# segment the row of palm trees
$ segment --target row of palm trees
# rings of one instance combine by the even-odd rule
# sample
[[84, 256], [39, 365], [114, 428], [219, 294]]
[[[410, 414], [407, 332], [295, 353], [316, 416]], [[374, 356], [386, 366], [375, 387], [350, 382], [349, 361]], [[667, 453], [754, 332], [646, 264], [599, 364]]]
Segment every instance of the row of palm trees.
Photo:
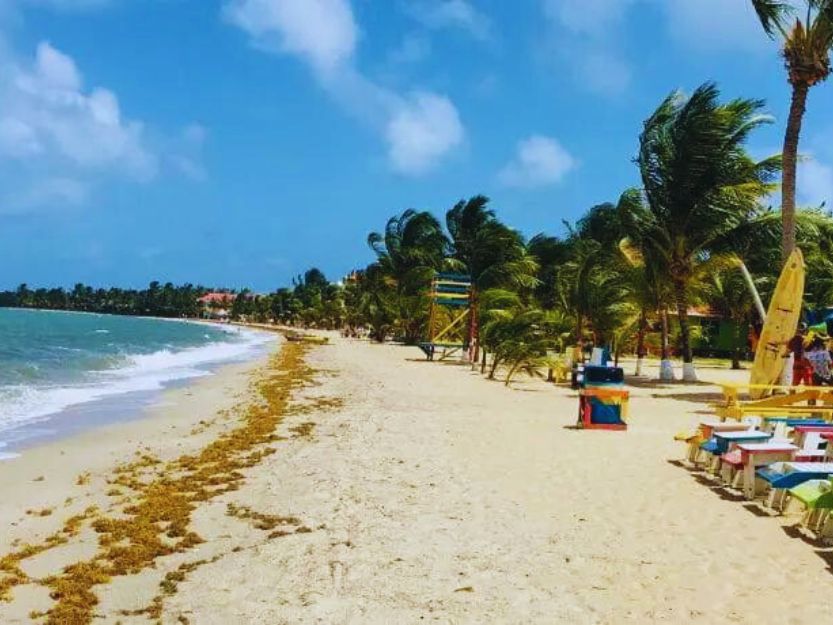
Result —
[[[642, 185], [624, 191], [616, 202], [593, 207], [560, 237], [541, 233], [528, 240], [500, 220], [483, 195], [459, 202], [445, 213], [445, 228], [431, 212], [408, 210], [389, 219], [383, 232], [374, 232], [367, 238], [377, 260], [353, 276], [345, 288], [346, 322], [369, 325], [377, 340], [393, 334], [412, 344], [425, 337], [428, 311], [428, 286], [435, 271], [458, 271], [472, 276], [476, 338], [482, 370], [492, 376], [503, 366], [509, 380], [518, 371], [537, 372], [552, 365], [548, 353], [586, 342], [613, 347], [614, 352], [635, 351], [640, 362], [652, 346], [661, 354], [664, 376], [671, 375], [670, 357], [674, 349], [682, 356], [684, 379], [695, 379], [693, 342], [700, 328], [692, 325], [689, 313], [696, 306], [707, 306], [735, 325], [739, 348], [745, 341], [745, 328], [759, 316], [743, 272], [749, 271], [765, 300], [780, 268], [782, 215], [767, 206], [783, 166], [782, 156], [754, 159], [745, 148], [752, 133], [773, 120], [763, 113], [763, 101], [748, 99], [721, 100], [717, 86], [707, 82], [688, 96], [676, 91], [667, 96], [643, 124], [636, 160]], [[830, 251], [833, 247], [833, 220], [820, 209], [799, 210], [792, 221], [809, 266], [808, 304], [818, 307], [833, 301]]]

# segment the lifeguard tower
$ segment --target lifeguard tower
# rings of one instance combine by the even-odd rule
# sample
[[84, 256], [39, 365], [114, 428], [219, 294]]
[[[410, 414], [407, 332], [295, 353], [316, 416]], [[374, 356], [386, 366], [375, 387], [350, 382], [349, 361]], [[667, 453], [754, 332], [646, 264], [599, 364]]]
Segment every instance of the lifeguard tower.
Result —
[[419, 344], [429, 360], [449, 358], [462, 350], [466, 350], [471, 344], [474, 331], [473, 323], [472, 304], [473, 287], [470, 276], [464, 274], [448, 273], [436, 273], [432, 280], [429, 293], [430, 303], [429, 318], [426, 341]]

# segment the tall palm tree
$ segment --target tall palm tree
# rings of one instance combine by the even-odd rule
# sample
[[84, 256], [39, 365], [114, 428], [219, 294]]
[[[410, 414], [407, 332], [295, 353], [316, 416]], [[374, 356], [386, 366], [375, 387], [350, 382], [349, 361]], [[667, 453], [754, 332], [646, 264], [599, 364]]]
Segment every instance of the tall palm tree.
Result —
[[716, 85], [707, 83], [696, 89], [688, 99], [678, 92], [671, 93], [644, 124], [637, 161], [643, 185], [644, 207], [635, 201], [629, 209], [632, 228], [640, 232], [640, 237], [664, 265], [673, 290], [680, 325], [683, 361], [683, 379], [695, 379], [688, 308], [691, 302], [691, 287], [704, 275], [728, 262], [721, 245], [730, 238], [732, 233], [760, 214], [760, 202], [773, 188], [772, 182], [780, 168], [780, 156], [756, 162], [744, 150], [745, 141], [755, 129], [772, 120], [760, 113], [764, 103], [758, 100], [736, 99], [721, 105]]
[[800, 133], [808, 95], [810, 88], [825, 80], [831, 72], [830, 59], [830, 50], [833, 45], [833, 0], [802, 0], [795, 2], [779, 0], [750, 0], [767, 35], [773, 38], [779, 37], [783, 43], [782, 53], [792, 91], [790, 108], [783, 145], [782, 216], [783, 223], [782, 254], [785, 259], [795, 247], [795, 218], [797, 158]]

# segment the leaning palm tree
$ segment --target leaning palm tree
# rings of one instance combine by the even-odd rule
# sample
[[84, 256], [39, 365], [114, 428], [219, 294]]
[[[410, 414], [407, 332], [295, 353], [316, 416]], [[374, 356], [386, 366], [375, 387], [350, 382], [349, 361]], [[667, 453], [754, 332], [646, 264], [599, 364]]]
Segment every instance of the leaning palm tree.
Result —
[[435, 271], [441, 269], [449, 249], [449, 242], [439, 222], [432, 214], [410, 209], [388, 220], [384, 233], [372, 232], [368, 238], [368, 243], [377, 256], [377, 264], [391, 285], [395, 286], [398, 321], [406, 342], [410, 344], [419, 340], [427, 320], [427, 287]]
[[683, 361], [683, 380], [695, 380], [688, 313], [694, 284], [710, 271], [727, 264], [728, 260], [721, 245], [731, 238], [731, 233], [759, 216], [761, 199], [772, 191], [774, 179], [780, 168], [780, 157], [772, 157], [759, 162], [752, 159], [744, 149], [745, 141], [755, 129], [772, 120], [760, 113], [764, 103], [758, 100], [736, 99], [722, 105], [718, 100], [719, 93], [715, 85], [708, 83], [700, 86], [688, 99], [678, 92], [671, 93], [644, 124], [637, 161], [643, 185], [641, 193], [630, 192], [625, 199], [631, 201], [627, 209], [632, 230], [637, 231], [642, 242], [661, 262], [672, 286], [680, 327]]
[[472, 336], [475, 346], [473, 359], [477, 361], [479, 350], [479, 294], [488, 289], [502, 288], [513, 289], [531, 289], [539, 283], [536, 277], [538, 263], [528, 252], [522, 236], [498, 220], [488, 205], [488, 198], [481, 195], [459, 202], [446, 213], [446, 223], [451, 239], [453, 252], [450, 266], [470, 275], [474, 292], [471, 302], [472, 316], [471, 320]]
[[792, 88], [791, 102], [783, 146], [782, 217], [783, 223], [782, 252], [784, 259], [795, 248], [796, 175], [799, 138], [809, 89], [827, 78], [831, 71], [830, 60], [830, 50], [833, 45], [833, 0], [802, 0], [793, 2], [780, 0], [750, 0], [766, 33], [772, 38], [779, 37], [783, 42], [783, 54], [789, 82]]

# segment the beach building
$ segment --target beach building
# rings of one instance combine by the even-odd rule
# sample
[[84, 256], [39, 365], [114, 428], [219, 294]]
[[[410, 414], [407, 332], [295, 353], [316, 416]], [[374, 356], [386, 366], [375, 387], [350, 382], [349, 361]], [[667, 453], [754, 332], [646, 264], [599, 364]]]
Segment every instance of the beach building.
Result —
[[236, 298], [236, 294], [228, 292], [210, 292], [197, 299], [201, 309], [201, 317], [207, 319], [224, 320], [229, 317], [229, 310]]

